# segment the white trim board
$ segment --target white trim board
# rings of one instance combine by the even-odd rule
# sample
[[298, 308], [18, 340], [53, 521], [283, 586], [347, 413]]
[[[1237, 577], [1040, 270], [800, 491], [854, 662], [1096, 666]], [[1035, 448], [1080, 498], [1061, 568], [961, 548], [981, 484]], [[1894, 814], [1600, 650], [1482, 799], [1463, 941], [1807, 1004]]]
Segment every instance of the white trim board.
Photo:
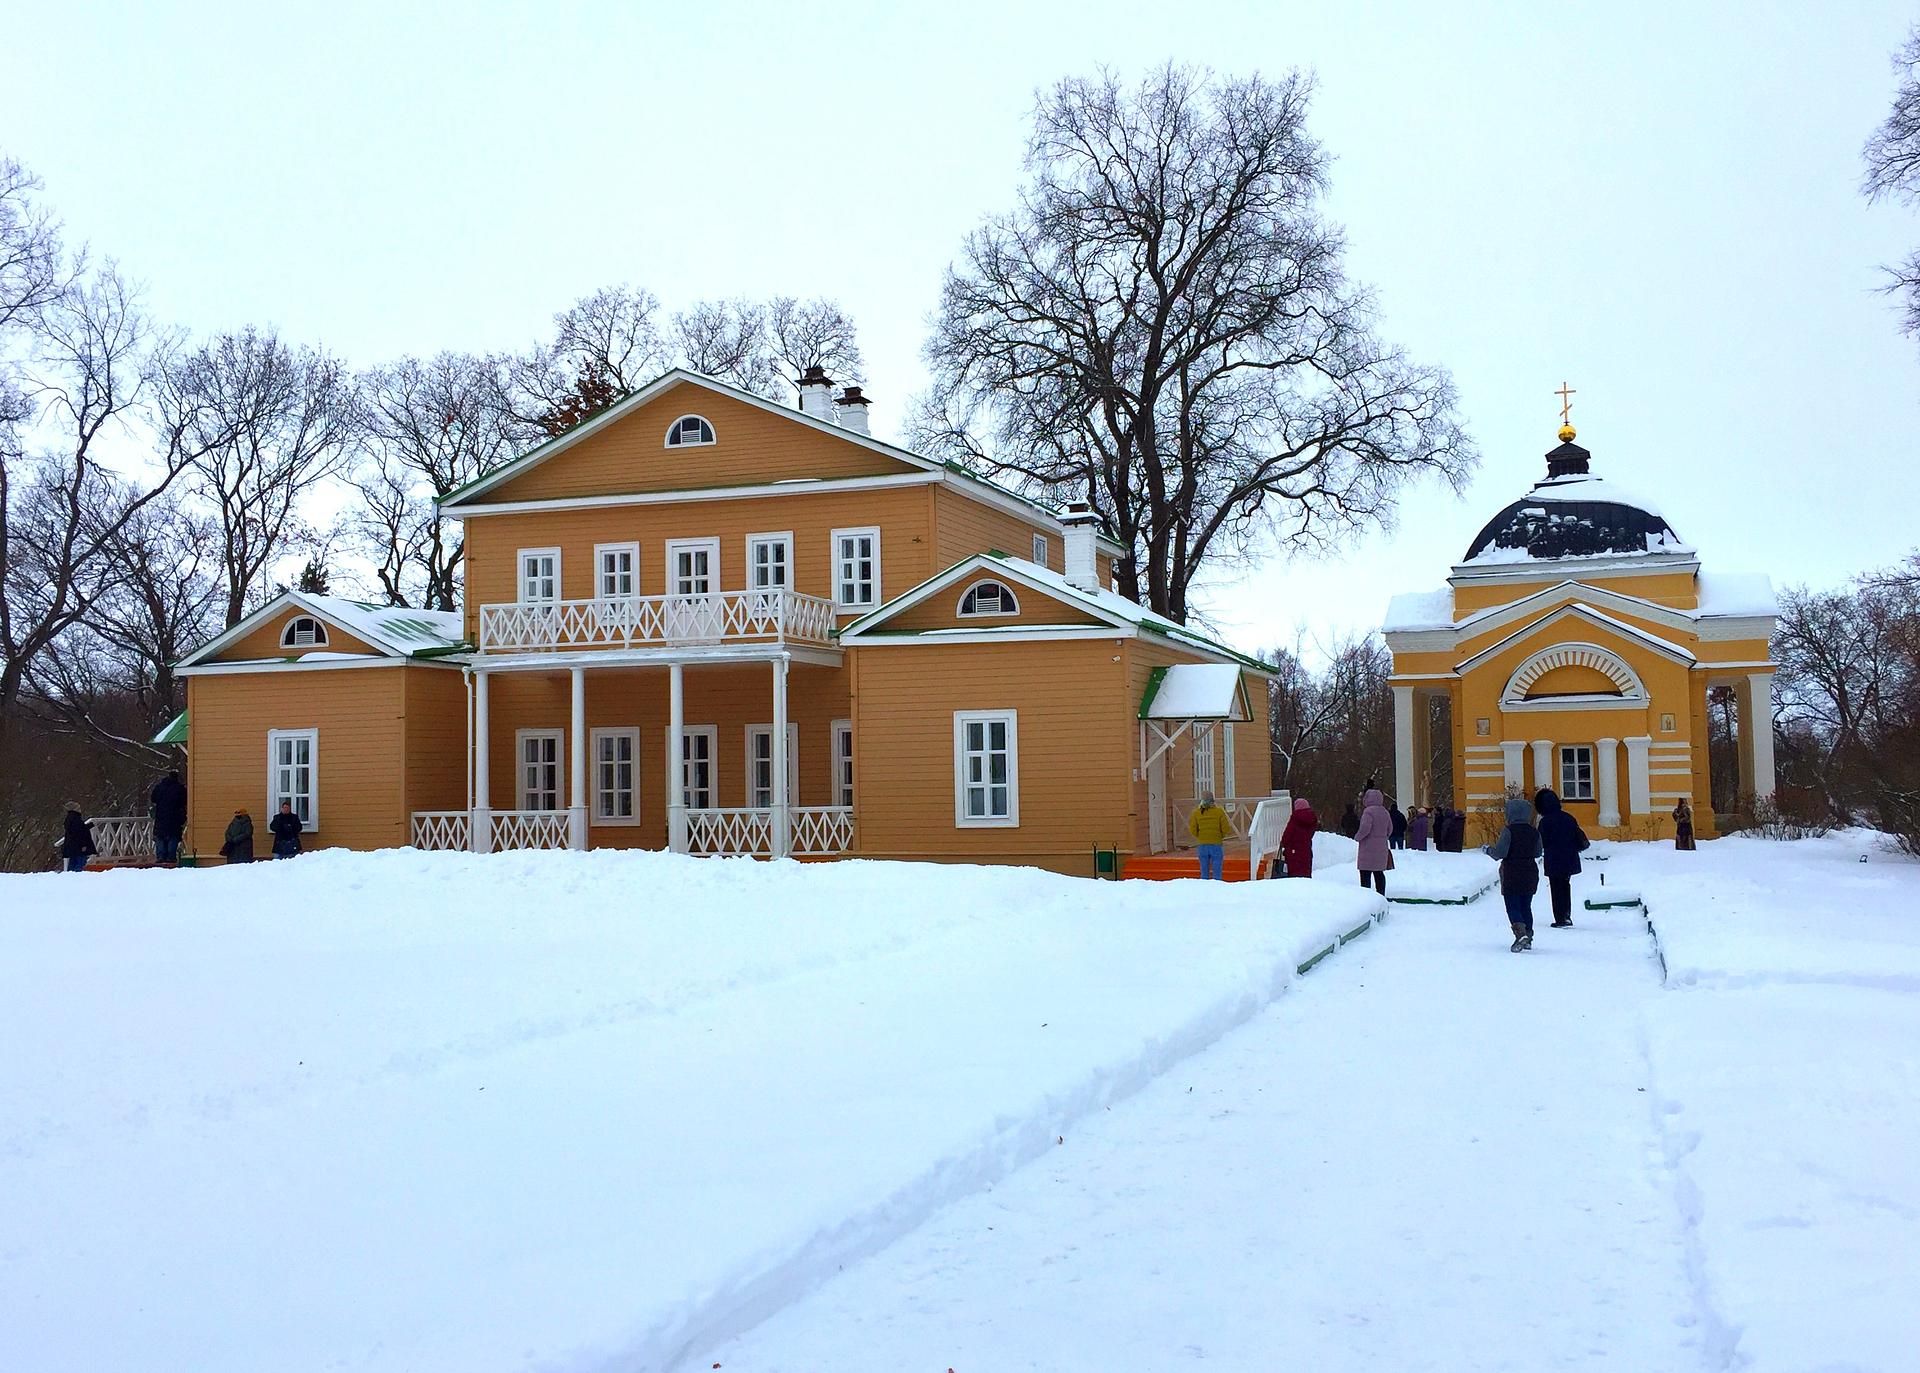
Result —
[[406, 667], [462, 669], [468, 666], [468, 654], [455, 658], [362, 657], [311, 661], [287, 660], [252, 660], [228, 663], [216, 663], [175, 669], [175, 675], [179, 677], [230, 675], [265, 672], [347, 670]]

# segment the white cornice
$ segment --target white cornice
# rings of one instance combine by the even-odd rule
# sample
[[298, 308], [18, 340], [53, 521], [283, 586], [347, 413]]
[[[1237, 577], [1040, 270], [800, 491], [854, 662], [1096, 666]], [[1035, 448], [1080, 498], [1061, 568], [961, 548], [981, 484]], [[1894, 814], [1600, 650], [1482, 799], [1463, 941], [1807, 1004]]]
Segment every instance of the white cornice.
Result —
[[856, 478], [802, 479], [745, 486], [707, 488], [540, 499], [449, 508], [442, 513], [453, 520], [485, 515], [532, 513], [582, 509], [815, 495], [940, 484], [945, 475], [937, 472], [912, 472], [894, 475]]
[[416, 658], [362, 656], [313, 660], [255, 660], [186, 666], [176, 669], [175, 675], [181, 677], [345, 670], [363, 670], [413, 666], [417, 667], [458, 669], [467, 665], [465, 655], [458, 657]]

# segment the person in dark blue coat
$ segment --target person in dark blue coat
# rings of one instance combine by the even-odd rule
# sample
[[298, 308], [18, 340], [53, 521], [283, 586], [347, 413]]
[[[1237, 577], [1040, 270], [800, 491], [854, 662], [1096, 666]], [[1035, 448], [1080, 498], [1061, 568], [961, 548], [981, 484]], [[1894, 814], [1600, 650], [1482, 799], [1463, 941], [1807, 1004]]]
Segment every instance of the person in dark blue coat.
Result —
[[1531, 901], [1539, 886], [1539, 835], [1531, 820], [1531, 808], [1524, 797], [1514, 796], [1505, 801], [1506, 828], [1485, 852], [1500, 863], [1500, 884], [1513, 938], [1510, 951], [1521, 952], [1531, 948], [1533, 929]]
[[1550, 893], [1554, 927], [1572, 926], [1570, 879], [1583, 868], [1579, 854], [1589, 846], [1589, 841], [1575, 817], [1565, 810], [1556, 793], [1549, 788], [1542, 788], [1536, 795], [1534, 803], [1538, 818], [1537, 826]]

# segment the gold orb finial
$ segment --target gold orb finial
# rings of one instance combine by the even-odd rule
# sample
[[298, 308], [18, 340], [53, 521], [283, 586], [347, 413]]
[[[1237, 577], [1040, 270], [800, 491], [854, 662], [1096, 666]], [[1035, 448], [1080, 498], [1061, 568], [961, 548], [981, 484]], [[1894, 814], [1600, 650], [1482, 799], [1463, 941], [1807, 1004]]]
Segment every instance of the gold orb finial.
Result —
[[1576, 428], [1569, 423], [1563, 423], [1558, 432], [1558, 437], [1562, 443], [1569, 443], [1573, 441], [1577, 433]]

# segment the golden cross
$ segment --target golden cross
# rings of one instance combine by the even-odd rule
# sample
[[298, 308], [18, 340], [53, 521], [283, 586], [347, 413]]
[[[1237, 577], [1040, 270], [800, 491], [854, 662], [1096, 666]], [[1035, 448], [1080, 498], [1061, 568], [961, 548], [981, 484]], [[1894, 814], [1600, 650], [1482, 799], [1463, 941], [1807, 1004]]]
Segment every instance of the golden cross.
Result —
[[1563, 381], [1562, 387], [1555, 393], [1562, 398], [1562, 422], [1564, 426], [1570, 422], [1571, 395], [1577, 394], [1577, 391], [1571, 388]]

